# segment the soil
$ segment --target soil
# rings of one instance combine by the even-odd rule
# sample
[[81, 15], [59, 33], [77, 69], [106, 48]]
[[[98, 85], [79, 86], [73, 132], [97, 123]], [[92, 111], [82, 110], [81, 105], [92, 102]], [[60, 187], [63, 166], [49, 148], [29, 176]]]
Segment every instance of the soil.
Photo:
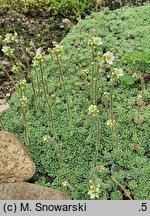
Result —
[[[58, 44], [66, 35], [70, 29], [70, 25], [64, 24], [61, 17], [54, 20], [53, 18], [45, 16], [40, 16], [36, 15], [32, 16], [31, 14], [29, 15], [20, 14], [15, 11], [10, 9], [11, 10], [9, 10], [5, 12], [0, 11], [0, 34], [2, 37], [0, 41], [0, 65], [1, 63], [12, 76], [11, 70], [12, 64], [5, 56], [4, 57], [2, 50], [1, 52], [2, 45], [2, 41], [5, 37], [6, 32], [7, 33], [12, 33], [17, 32], [19, 36], [20, 37], [21, 37], [26, 47], [29, 47], [29, 43], [32, 41], [30, 40], [34, 41], [36, 48], [37, 48], [41, 47], [43, 51], [46, 51], [48, 47], [52, 47], [52, 42], [57, 40]], [[9, 99], [13, 91], [13, 86], [4, 73], [1, 67], [0, 68], [0, 99]]]

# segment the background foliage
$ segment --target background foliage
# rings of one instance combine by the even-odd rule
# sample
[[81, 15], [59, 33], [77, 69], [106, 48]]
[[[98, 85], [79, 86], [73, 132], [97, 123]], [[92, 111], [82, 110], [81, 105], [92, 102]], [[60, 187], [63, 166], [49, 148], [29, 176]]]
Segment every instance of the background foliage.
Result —
[[36, 15], [41, 16], [39, 15], [46, 16], [55, 17], [59, 16], [71, 18], [77, 18], [80, 16], [84, 16], [92, 11], [98, 10], [104, 7], [109, 7], [110, 9], [114, 9], [119, 8], [127, 4], [132, 5], [141, 5], [145, 2], [149, 2], [146, 0], [95, 0], [9, 0], [1, 0], [0, 3], [0, 11], [1, 9], [5, 10], [12, 9], [22, 13], [22, 12], [26, 14], [34, 16]]

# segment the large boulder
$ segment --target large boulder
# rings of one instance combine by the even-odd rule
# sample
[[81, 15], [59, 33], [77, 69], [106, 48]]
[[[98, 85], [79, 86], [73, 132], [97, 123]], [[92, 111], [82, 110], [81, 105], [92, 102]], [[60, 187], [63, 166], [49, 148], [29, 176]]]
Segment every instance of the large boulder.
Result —
[[27, 151], [27, 147], [22, 144], [13, 136], [9, 133], [4, 131], [1, 131], [0, 134], [0, 183], [16, 182], [25, 181], [29, 179], [34, 175], [35, 169], [35, 165], [28, 150]]
[[70, 197], [67, 195], [54, 189], [37, 185], [38, 184], [33, 184], [25, 182], [16, 182], [18, 183], [14, 183], [0, 184], [0, 200], [70, 200]]

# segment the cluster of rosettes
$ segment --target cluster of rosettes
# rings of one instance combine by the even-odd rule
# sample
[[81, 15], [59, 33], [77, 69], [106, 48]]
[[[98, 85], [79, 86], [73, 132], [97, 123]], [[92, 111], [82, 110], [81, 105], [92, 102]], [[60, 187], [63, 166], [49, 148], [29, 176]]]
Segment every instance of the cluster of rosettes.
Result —
[[14, 49], [9, 47], [10, 46], [3, 46], [2, 50], [5, 55], [9, 57], [13, 57], [14, 53]]
[[96, 105], [90, 105], [89, 109], [88, 110], [90, 115], [95, 116], [97, 115], [99, 111]]
[[98, 200], [99, 196], [100, 188], [100, 183], [99, 183], [95, 181], [91, 180], [89, 181], [90, 185], [90, 189], [88, 193], [89, 196], [90, 194], [90, 198], [93, 199], [97, 198]]
[[26, 96], [22, 96], [20, 99], [20, 103], [21, 107], [26, 107], [28, 102], [28, 100]]
[[14, 42], [18, 42], [18, 35], [16, 31], [14, 34], [14, 35], [10, 33], [7, 33], [5, 36], [4, 43], [6, 44]]

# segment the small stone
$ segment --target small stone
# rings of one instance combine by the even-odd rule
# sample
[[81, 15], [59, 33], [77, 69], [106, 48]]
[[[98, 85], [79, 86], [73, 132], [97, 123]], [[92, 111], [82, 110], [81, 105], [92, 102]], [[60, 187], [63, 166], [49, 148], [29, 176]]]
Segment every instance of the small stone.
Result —
[[10, 108], [9, 104], [5, 101], [7, 100], [1, 99], [0, 100], [0, 115], [8, 109]]
[[119, 172], [121, 169], [121, 168], [118, 164], [112, 164], [111, 168], [111, 172], [112, 176], [115, 172]]
[[14, 183], [0, 184], [0, 200], [70, 200], [71, 198], [67, 195], [55, 189], [49, 188], [50, 187], [45, 187], [35, 184], [33, 184], [25, 182], [16, 182], [18, 183]]
[[6, 97], [10, 97], [12, 95], [10, 93], [6, 93]]
[[25, 181], [29, 179], [34, 175], [35, 169], [35, 165], [28, 150], [27, 150], [26, 146], [22, 145], [16, 138], [9, 133], [4, 131], [0, 131], [0, 183], [15, 182]]
[[60, 29], [64, 29], [64, 25], [60, 25]]

